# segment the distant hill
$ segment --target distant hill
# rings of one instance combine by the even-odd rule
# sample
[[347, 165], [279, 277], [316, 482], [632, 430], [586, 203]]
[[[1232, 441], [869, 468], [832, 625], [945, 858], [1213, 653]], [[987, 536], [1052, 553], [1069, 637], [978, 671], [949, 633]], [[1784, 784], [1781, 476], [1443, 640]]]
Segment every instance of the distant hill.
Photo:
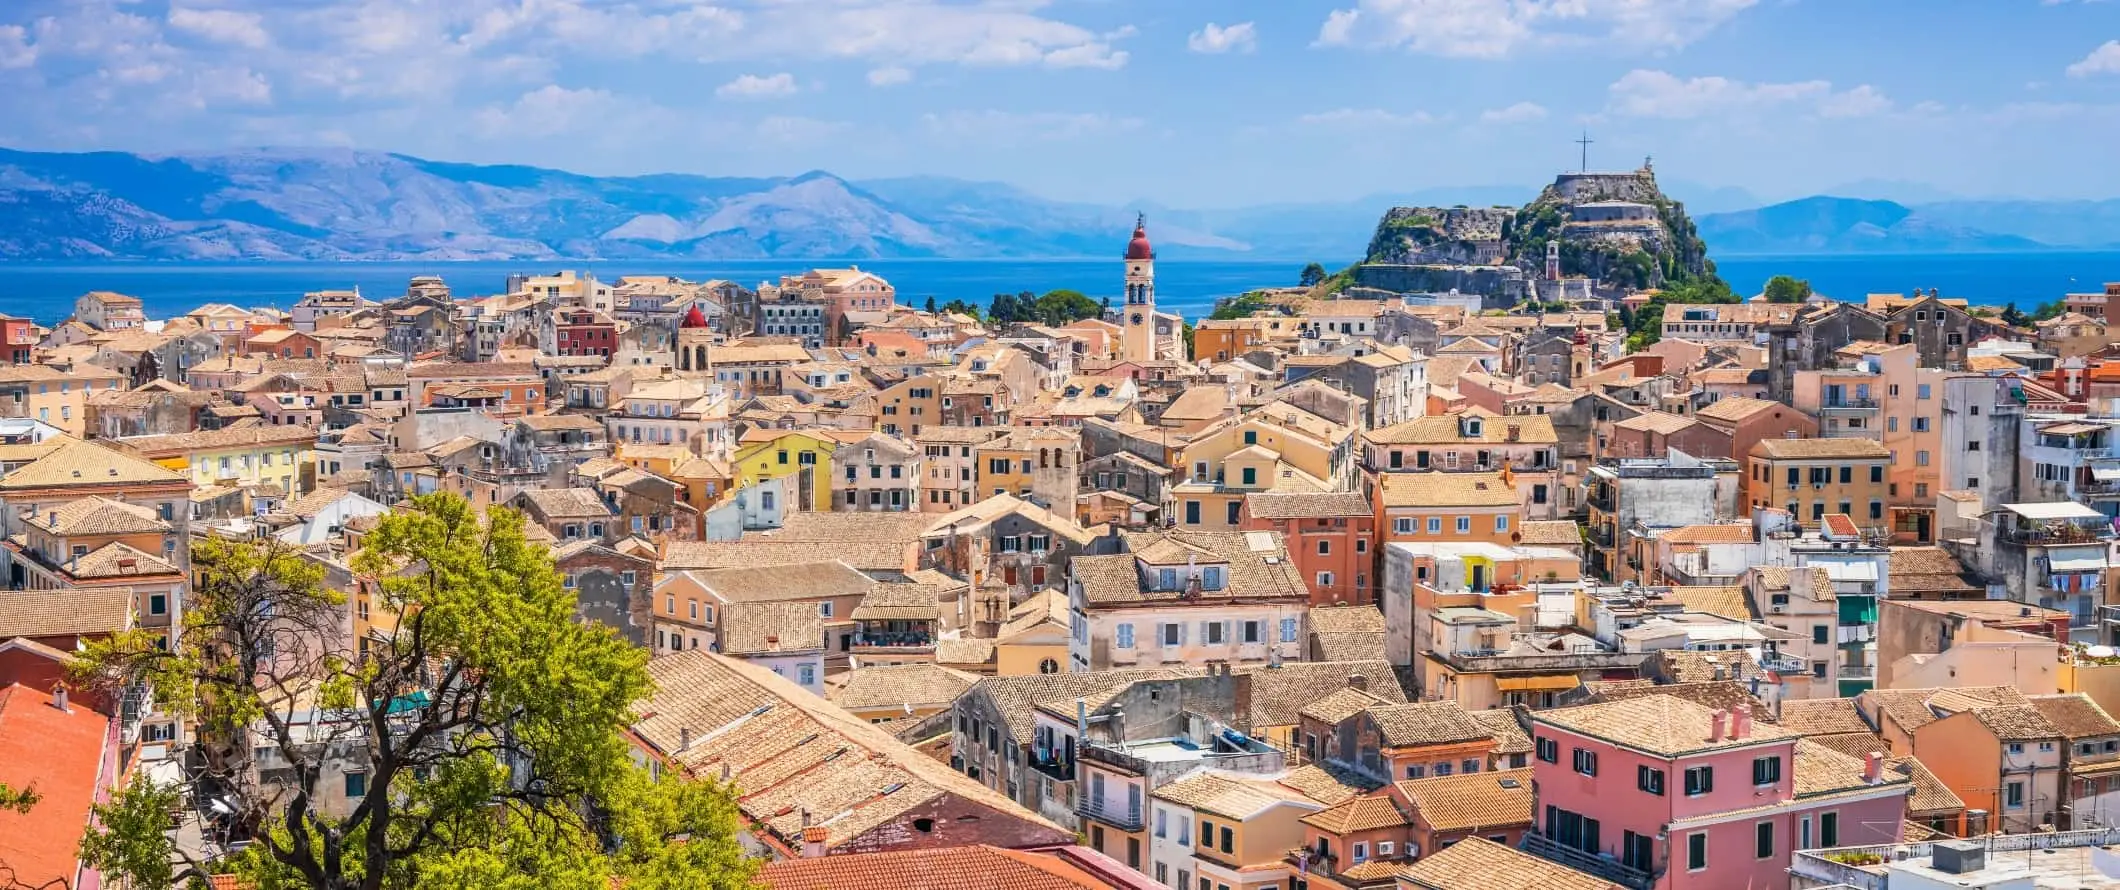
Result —
[[1818, 196], [1742, 211], [1703, 215], [1696, 220], [1700, 236], [1720, 254], [1911, 253], [1947, 251], [2009, 251], [2047, 248], [2051, 245], [2019, 235], [1989, 231], [1949, 221], [1948, 215], [1887, 201]]

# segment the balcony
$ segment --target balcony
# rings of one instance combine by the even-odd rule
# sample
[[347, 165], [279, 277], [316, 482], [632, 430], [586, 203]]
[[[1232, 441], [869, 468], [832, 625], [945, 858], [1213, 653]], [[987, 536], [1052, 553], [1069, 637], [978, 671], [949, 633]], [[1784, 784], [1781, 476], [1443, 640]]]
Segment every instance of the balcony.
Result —
[[1802, 659], [1772, 651], [1766, 651], [1761, 654], [1758, 660], [1763, 667], [1772, 672], [1783, 674], [1795, 674], [1808, 673], [1809, 669], [1808, 663]]
[[1142, 807], [1138, 804], [1108, 803], [1089, 794], [1081, 794], [1079, 798], [1076, 811], [1081, 816], [1111, 825], [1125, 831], [1140, 831], [1144, 826]]
[[1586, 500], [1590, 507], [1607, 512], [1612, 512], [1615, 508], [1615, 498], [1610, 488], [1593, 488]]
[[1820, 412], [1873, 411], [1879, 407], [1878, 401], [1870, 398], [1844, 397], [1842, 398], [1828, 398], [1819, 405]]
[[932, 649], [935, 644], [933, 634], [919, 631], [865, 631], [856, 635], [851, 644], [853, 649]]
[[2112, 537], [2112, 533], [2103, 523], [2081, 525], [2066, 523], [2053, 523], [2040, 526], [2004, 526], [1998, 529], [1998, 536], [2005, 542], [2021, 545], [2036, 546], [2103, 543]]
[[1845, 663], [1837, 665], [1837, 680], [1874, 680], [1876, 668], [1871, 664], [1858, 664]]
[[1837, 642], [1841, 645], [1871, 642], [1875, 637], [1875, 629], [1872, 625], [1862, 624], [1858, 625], [1844, 625], [1837, 628]]
[[1586, 852], [1559, 842], [1536, 832], [1525, 834], [1523, 845], [1524, 851], [1599, 878], [1637, 890], [1646, 890], [1655, 883], [1656, 874], [1623, 864], [1609, 855]]
[[1589, 537], [1593, 546], [1601, 548], [1609, 548], [1613, 546], [1615, 537], [1609, 526], [1597, 525], [1590, 528]]
[[1033, 755], [1027, 763], [1031, 769], [1056, 781], [1065, 782], [1072, 782], [1075, 778], [1074, 762], [1067, 758], [1049, 755]]

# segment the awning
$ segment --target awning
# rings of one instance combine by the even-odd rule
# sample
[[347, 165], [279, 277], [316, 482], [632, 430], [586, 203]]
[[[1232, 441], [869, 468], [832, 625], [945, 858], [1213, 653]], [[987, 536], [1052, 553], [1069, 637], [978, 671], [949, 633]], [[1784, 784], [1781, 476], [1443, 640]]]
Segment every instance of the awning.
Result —
[[2065, 550], [2058, 548], [2051, 548], [2048, 552], [2050, 572], [2077, 572], [2104, 571], [2107, 567], [2107, 559], [2105, 551], [2101, 548], [2070, 548]]
[[2120, 466], [2114, 466], [2092, 465], [2091, 470], [2093, 478], [2100, 481], [2120, 480]]
[[1808, 564], [1822, 569], [1831, 581], [1838, 583], [1851, 582], [1874, 582], [1880, 580], [1876, 562], [1868, 560], [1854, 561], [1813, 559]]
[[1580, 684], [1580, 678], [1574, 674], [1562, 674], [1560, 675], [1543, 675], [1520, 677], [1497, 677], [1496, 682], [1498, 690], [1505, 692], [1545, 691], [1563, 691], [1577, 688]]

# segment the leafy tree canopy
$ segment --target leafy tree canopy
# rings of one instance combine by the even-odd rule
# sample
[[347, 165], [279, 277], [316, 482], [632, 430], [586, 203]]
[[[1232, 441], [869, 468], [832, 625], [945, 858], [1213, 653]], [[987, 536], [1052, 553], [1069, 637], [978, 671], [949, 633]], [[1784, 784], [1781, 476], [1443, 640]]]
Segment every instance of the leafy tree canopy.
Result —
[[1768, 303], [1791, 304], [1805, 302], [1813, 293], [1808, 281], [1785, 275], [1775, 275], [1767, 281], [1763, 291]]
[[[650, 687], [644, 653], [601, 625], [582, 623], [547, 549], [526, 539], [522, 516], [499, 507], [480, 514], [460, 497], [447, 493], [416, 497], [410, 509], [384, 517], [364, 540], [343, 590], [326, 584], [322, 563], [281, 543], [198, 538], [193, 543], [194, 586], [177, 646], [163, 650], [145, 633], [126, 634], [88, 651], [86, 673], [108, 684], [150, 682], [161, 707], [196, 720], [205, 767], [196, 788], [233, 812], [215, 831], [248, 847], [207, 863], [173, 849], [165, 832], [174, 790], [137, 781], [101, 807], [81, 847], [85, 861], [139, 890], [164, 890], [210, 871], [232, 871], [266, 890], [435, 890], [749, 887], [752, 873], [736, 842], [739, 819], [727, 793], [712, 784], [653, 779], [633, 763], [622, 731]], [[327, 791], [350, 759], [366, 774], [366, 793], [340, 804]], [[359, 596], [381, 631], [358, 643], [347, 634], [349, 602]], [[263, 749], [286, 763], [270, 783], [261, 779], [254, 753]]]

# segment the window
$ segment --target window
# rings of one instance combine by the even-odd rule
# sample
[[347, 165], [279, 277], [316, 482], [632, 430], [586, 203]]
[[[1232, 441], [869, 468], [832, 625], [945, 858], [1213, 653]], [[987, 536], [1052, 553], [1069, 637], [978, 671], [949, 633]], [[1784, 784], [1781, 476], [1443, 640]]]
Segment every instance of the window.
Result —
[[1233, 853], [1233, 831], [1229, 826], [1225, 825], [1220, 827], [1220, 849], [1225, 853]]
[[1326, 555], [1330, 555], [1331, 549], [1329, 540], [1319, 540], [1317, 543], [1317, 553], [1322, 556]]
[[163, 615], [167, 610], [167, 598], [165, 594], [152, 594], [149, 599], [149, 613], [153, 615]]
[[1777, 756], [1755, 758], [1752, 765], [1754, 786], [1766, 786], [1778, 784], [1782, 775], [1782, 759]]
[[1912, 429], [1915, 432], [1926, 432], [1930, 429], [1929, 418], [1917, 416], [1911, 419]]
[[1461, 762], [1460, 768], [1462, 773], [1476, 773], [1480, 771], [1480, 765], [1481, 761], [1477, 759], [1466, 759]]
[[1710, 793], [1713, 789], [1713, 766], [1700, 766], [1688, 768], [1684, 773], [1685, 785], [1685, 795], [1690, 796], [1697, 796]]
[[1413, 520], [1409, 518], [1396, 518], [1394, 521], [1393, 530], [1395, 534], [1408, 535], [1413, 533]]
[[1446, 762], [1434, 764], [1434, 772], [1437, 777], [1444, 777], [1452, 775], [1454, 772], [1453, 764]]
[[1972, 439], [1967, 441], [1967, 451], [1972, 452], [1977, 452], [1981, 450], [1980, 445], [1981, 445], [1980, 441], [1976, 439]]
[[361, 798], [365, 796], [366, 788], [366, 775], [362, 772], [349, 772], [344, 775], [344, 788], [345, 796], [349, 798]]
[[1132, 623], [1121, 623], [1116, 626], [1115, 633], [1118, 647], [1124, 649], [1134, 649], [1134, 632]]
[[1210, 645], [1217, 645], [1225, 643], [1224, 634], [1225, 623], [1219, 621], [1204, 622], [1204, 632], [1203, 636], [1204, 642]]
[[1430, 517], [1427, 521], [1427, 533], [1432, 534], [1441, 534], [1441, 517]]
[[1162, 642], [1165, 647], [1178, 647], [1181, 643], [1181, 633], [1182, 625], [1175, 623], [1162, 624]]
[[1541, 737], [1536, 740], [1536, 755], [1539, 760], [1550, 763], [1557, 763], [1558, 756], [1557, 749], [1557, 743], [1554, 739]]
[[1870, 468], [1870, 482], [1874, 484], [1884, 482], [1884, 469], [1883, 465], [1877, 465]]
[[1771, 858], [1774, 854], [1774, 822], [1761, 822], [1756, 824], [1756, 857], [1762, 859]]
[[2005, 788], [2005, 806], [2009, 809], [2021, 809], [2024, 805], [2024, 783], [2020, 781], [2008, 783]]
[[1821, 815], [1820, 826], [1820, 842], [1822, 847], [1829, 848], [1838, 847], [1838, 813], [1828, 812]]
[[1703, 833], [1695, 833], [1687, 836], [1687, 871], [1704, 871], [1707, 867], [1707, 835]]
[[1508, 530], [1508, 521], [1509, 517], [1506, 515], [1497, 515], [1495, 518], [1495, 531], [1498, 533], [1506, 533]]
[[1411, 779], [1417, 779], [1426, 777], [1426, 766], [1421, 764], [1410, 764], [1405, 767], [1406, 778]]
[[2007, 746], [2009, 754], [2022, 754], [2024, 750], [2024, 747], [2022, 743], [2011, 743]]
[[1631, 831], [1623, 831], [1621, 854], [1621, 863], [1644, 872], [1653, 871], [1653, 839]]
[[1357, 841], [1352, 844], [1352, 861], [1357, 864], [1365, 862], [1368, 857], [1368, 843]]
[[798, 666], [798, 679], [800, 684], [806, 686], [813, 686], [816, 682], [815, 665], [806, 663]]
[[1331, 571], [1318, 572], [1317, 579], [1317, 586], [1320, 588], [1329, 588], [1333, 586], [1335, 578]]
[[1248, 644], [1254, 644], [1262, 642], [1262, 622], [1255, 620], [1248, 620], [1243, 623], [1242, 630], [1242, 642]]
[[1574, 771], [1587, 776], [1596, 776], [1596, 752], [1581, 748], [1574, 748], [1572, 754]]
[[833, 618], [833, 603], [829, 601], [823, 601], [819, 603], [819, 612], [822, 618]]
[[1284, 643], [1292, 643], [1297, 641], [1298, 620], [1294, 618], [1283, 618], [1280, 622], [1280, 641]]
[[1829, 626], [1824, 624], [1818, 624], [1813, 626], [1812, 631], [1813, 644], [1827, 644], [1830, 631]]
[[1466, 534], [1470, 532], [1471, 520], [1470, 516], [1460, 516], [1456, 518], [1456, 532], [1460, 534]]
[[1202, 819], [1200, 823], [1200, 836], [1202, 846], [1212, 849], [1215, 826], [1210, 820]]
[[1654, 795], [1661, 796], [1665, 794], [1665, 774], [1663, 770], [1641, 765], [1638, 769], [1638, 788], [1643, 791]]

